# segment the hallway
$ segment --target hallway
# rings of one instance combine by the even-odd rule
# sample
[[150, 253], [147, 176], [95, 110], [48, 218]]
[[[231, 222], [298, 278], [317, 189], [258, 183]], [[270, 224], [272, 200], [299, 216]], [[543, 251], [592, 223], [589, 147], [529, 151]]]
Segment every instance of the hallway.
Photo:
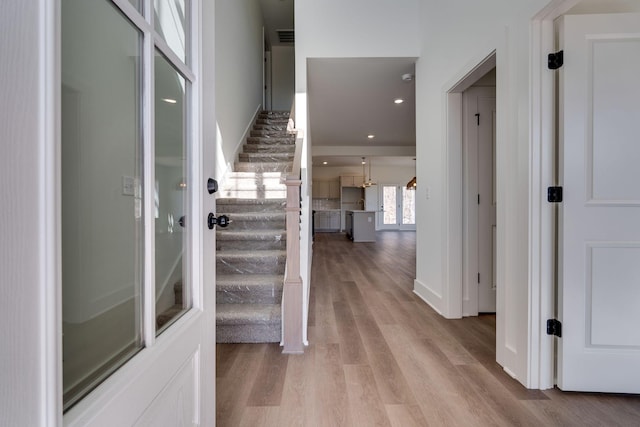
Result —
[[445, 320], [412, 293], [415, 270], [415, 232], [378, 232], [377, 243], [352, 243], [341, 234], [316, 234], [312, 275], [309, 326], [310, 345], [302, 356], [282, 355], [280, 346], [273, 344], [217, 344], [217, 426], [419, 426], [436, 425], [459, 426], [512, 425], [549, 426], [619, 426], [640, 425], [640, 397], [529, 390], [508, 376], [495, 361], [495, 316], [489, 315], [458, 320]]

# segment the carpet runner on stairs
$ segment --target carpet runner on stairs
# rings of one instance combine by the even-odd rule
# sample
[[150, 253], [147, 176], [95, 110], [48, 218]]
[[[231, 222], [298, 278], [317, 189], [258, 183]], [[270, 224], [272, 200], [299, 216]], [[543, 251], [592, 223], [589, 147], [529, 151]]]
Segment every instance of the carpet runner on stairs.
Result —
[[282, 182], [284, 173], [291, 170], [295, 148], [295, 135], [287, 130], [289, 114], [284, 112], [261, 112], [234, 166], [234, 171], [228, 175], [217, 200], [217, 213], [228, 215], [232, 221], [228, 228], [217, 228], [216, 279], [216, 341], [220, 343], [265, 342], [281, 342], [281, 304], [286, 256], [285, 205], [286, 187]]

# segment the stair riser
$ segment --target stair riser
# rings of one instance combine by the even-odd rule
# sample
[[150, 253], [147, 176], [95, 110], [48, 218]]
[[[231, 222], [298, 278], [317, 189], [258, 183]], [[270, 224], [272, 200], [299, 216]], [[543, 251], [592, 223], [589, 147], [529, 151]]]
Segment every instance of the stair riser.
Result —
[[216, 289], [216, 300], [217, 304], [280, 304], [282, 300], [282, 290], [274, 292], [268, 289], [262, 290], [248, 290], [244, 291], [236, 290]]
[[257, 188], [270, 190], [277, 189], [286, 189], [286, 185], [283, 184], [281, 176], [276, 178], [261, 179], [251, 178], [232, 178], [228, 180], [224, 186], [224, 189], [229, 190], [234, 190], [257, 189]]
[[239, 250], [246, 249], [249, 247], [253, 250], [286, 250], [286, 240], [277, 241], [277, 240], [268, 241], [262, 240], [254, 240], [250, 241], [244, 240], [231, 240], [227, 241], [221, 240], [216, 240], [216, 250]]
[[273, 131], [276, 132], [286, 132], [287, 130], [287, 124], [265, 124], [257, 123], [253, 125], [253, 130]]
[[251, 130], [249, 136], [254, 137], [265, 137], [269, 136], [274, 137], [281, 137], [279, 138], [288, 137], [295, 137], [295, 134], [285, 131], [261, 130]]
[[252, 199], [257, 197], [259, 198], [274, 199], [278, 199], [286, 197], [286, 190], [234, 190], [232, 191], [223, 191], [222, 194], [223, 197]]
[[271, 144], [267, 145], [253, 144], [246, 144], [243, 149], [244, 153], [271, 153], [288, 154], [292, 155], [295, 154], [295, 144]]
[[281, 326], [279, 322], [277, 325], [216, 325], [216, 343], [273, 343], [281, 341]]
[[287, 118], [287, 120], [290, 116], [290, 112], [286, 111], [272, 111], [267, 110], [259, 112], [258, 118]]
[[291, 145], [295, 146], [295, 137], [263, 137], [251, 136], [247, 138], [247, 142], [246, 146], [253, 145]]
[[292, 169], [292, 162], [274, 162], [268, 163], [260, 162], [262, 163], [252, 162], [236, 162], [234, 166], [234, 170], [238, 172], [272, 172], [276, 171], [283, 172], [290, 172]]
[[[233, 219], [233, 215], [228, 215], [232, 218], [232, 223], [228, 226], [227, 230], [234, 230], [238, 231], [245, 230], [254, 230], [258, 231], [265, 230], [281, 229], [284, 230], [286, 225], [284, 219], [280, 220], [270, 220], [266, 221], [262, 220], [249, 220], [245, 221], [243, 220]], [[223, 214], [227, 212], [225, 212], [218, 210]]]
[[239, 156], [239, 162], [293, 162], [294, 153], [240, 153]]
[[284, 257], [255, 260], [250, 258], [245, 260], [239, 259], [229, 259], [219, 255], [216, 262], [216, 270], [218, 274], [284, 274], [285, 268], [285, 261]]
[[275, 119], [277, 118], [258, 118], [256, 121], [256, 125], [282, 125], [286, 127], [288, 125], [289, 119], [285, 118]]
[[227, 199], [230, 201], [220, 202], [225, 199], [218, 199], [217, 209], [219, 213], [225, 213], [229, 214], [233, 213], [268, 212], [280, 212], [284, 211], [285, 203], [282, 199], [273, 201], [269, 204], [268, 200], [263, 203], [258, 204], [246, 203], [242, 203], [242, 200]]

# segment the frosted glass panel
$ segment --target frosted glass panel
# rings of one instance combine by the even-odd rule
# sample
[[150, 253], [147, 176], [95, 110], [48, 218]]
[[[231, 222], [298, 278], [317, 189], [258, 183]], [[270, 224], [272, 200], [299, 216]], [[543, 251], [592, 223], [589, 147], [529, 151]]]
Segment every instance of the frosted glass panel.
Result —
[[142, 190], [140, 102], [141, 82], [140, 57], [141, 35], [120, 12], [107, 1], [63, 0], [62, 5], [62, 101], [61, 110], [62, 132], [62, 244], [63, 386], [65, 410], [90, 391], [143, 346], [141, 335], [142, 237]]
[[156, 201], [155, 230], [156, 282], [156, 327], [159, 334], [190, 306], [187, 286], [184, 286], [183, 269], [186, 230], [190, 227], [186, 212], [188, 187], [186, 167], [185, 124], [186, 107], [185, 102], [185, 80], [167, 61], [162, 55], [156, 52], [155, 61], [155, 155]]

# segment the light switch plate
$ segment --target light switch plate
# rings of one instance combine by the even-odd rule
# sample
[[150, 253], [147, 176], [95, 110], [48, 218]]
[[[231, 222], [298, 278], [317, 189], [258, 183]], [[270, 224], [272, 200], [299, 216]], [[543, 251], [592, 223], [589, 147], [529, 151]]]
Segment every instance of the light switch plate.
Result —
[[135, 194], [135, 178], [130, 176], [122, 176], [122, 195], [129, 196], [134, 196]]

